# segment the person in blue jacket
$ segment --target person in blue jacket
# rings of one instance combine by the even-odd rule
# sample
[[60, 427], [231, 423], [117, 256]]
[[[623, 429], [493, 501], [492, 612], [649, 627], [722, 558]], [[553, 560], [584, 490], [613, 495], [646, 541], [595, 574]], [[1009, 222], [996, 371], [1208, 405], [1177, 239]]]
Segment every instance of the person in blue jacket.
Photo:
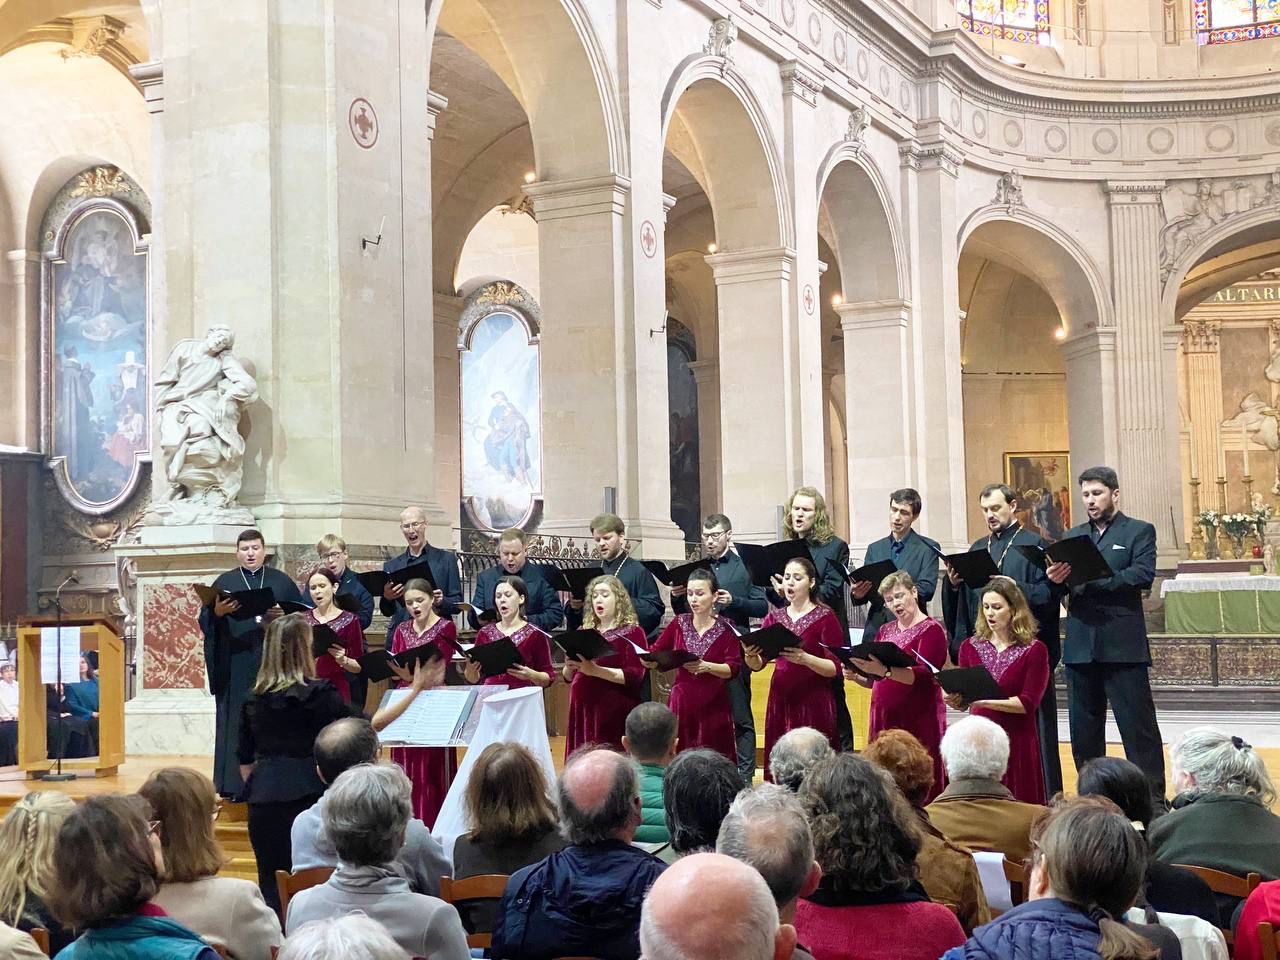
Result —
[[512, 528], [502, 531], [498, 547], [498, 564], [483, 571], [476, 578], [468, 619], [474, 630], [482, 626], [477, 614], [494, 609], [496, 587], [503, 576], [517, 576], [523, 579], [528, 589], [528, 595], [525, 616], [529, 622], [547, 632], [558, 629], [564, 621], [564, 609], [558, 594], [547, 579], [540, 565], [528, 561], [527, 536], [521, 529]]
[[[461, 582], [456, 553], [433, 546], [427, 542], [427, 519], [425, 511], [418, 507], [408, 507], [400, 514], [400, 528], [406, 542], [406, 550], [382, 564], [384, 571], [390, 573], [424, 562], [428, 563], [435, 588], [433, 596], [438, 614], [447, 618], [456, 615], [463, 600]], [[404, 585], [388, 582], [380, 600], [381, 613], [388, 617], [387, 636], [391, 636], [398, 625], [411, 618], [403, 603]]]
[[[939, 543], [914, 531], [913, 526], [923, 508], [920, 493], [911, 488], [903, 488], [890, 493], [890, 535], [868, 545], [862, 564], [864, 566], [890, 559], [898, 570], [909, 573], [916, 587], [920, 609], [926, 608], [936, 591], [939, 566]], [[880, 584], [862, 581], [853, 583], [850, 589], [851, 600], [854, 605], [869, 604], [863, 639], [872, 641], [882, 625], [895, 619], [887, 609], [879, 590]]]

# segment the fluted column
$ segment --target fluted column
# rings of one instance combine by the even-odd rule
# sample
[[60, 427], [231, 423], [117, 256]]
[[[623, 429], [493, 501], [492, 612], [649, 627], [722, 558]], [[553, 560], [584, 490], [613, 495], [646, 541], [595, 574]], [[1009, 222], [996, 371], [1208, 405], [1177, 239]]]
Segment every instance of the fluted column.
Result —
[[0, 392], [0, 410], [5, 413], [0, 430], [0, 443], [36, 450], [40, 449], [39, 403], [40, 285], [40, 258], [37, 251], [18, 249], [5, 253], [8, 269], [0, 278], [0, 301], [11, 320], [0, 326]]
[[[1171, 529], [1170, 508], [1181, 502], [1177, 439], [1178, 433], [1176, 371], [1172, 355], [1165, 347], [1165, 326], [1161, 311], [1160, 232], [1163, 221], [1161, 197], [1165, 182], [1108, 182], [1102, 187], [1108, 195], [1112, 246], [1112, 282], [1116, 330], [1116, 371], [1120, 461], [1113, 465], [1119, 471], [1124, 512], [1152, 522], [1156, 528], [1160, 567], [1175, 565], [1182, 553], [1179, 533]], [[1078, 470], [1094, 465], [1074, 458], [1073, 467]]]
[[1186, 375], [1186, 406], [1191, 436], [1191, 470], [1193, 475], [1209, 484], [1204, 490], [1210, 489], [1215, 478], [1221, 474], [1219, 453], [1222, 449], [1221, 425], [1223, 417], [1221, 357], [1219, 347], [1220, 322], [1212, 321], [1188, 321], [1183, 322], [1182, 348]]
[[[1066, 371], [1069, 446], [1071, 465], [1076, 474], [1087, 466], [1119, 463], [1120, 451], [1116, 382], [1116, 329], [1110, 327], [1082, 331], [1063, 343], [1061, 349]], [[1073, 475], [1068, 483], [1075, 504], [1073, 516], [1081, 516], [1078, 486]]]
[[691, 362], [688, 366], [697, 386], [700, 490], [703, 515], [719, 511], [723, 496], [721, 467], [719, 362], [715, 358]]
[[[438, 292], [433, 295], [435, 393], [436, 399], [434, 417], [435, 444], [436, 496], [449, 528], [460, 527], [461, 425], [460, 421], [461, 405], [460, 363], [458, 349], [459, 323], [464, 301], [458, 297]], [[439, 533], [432, 530], [432, 542], [445, 543], [451, 535], [447, 532]]]

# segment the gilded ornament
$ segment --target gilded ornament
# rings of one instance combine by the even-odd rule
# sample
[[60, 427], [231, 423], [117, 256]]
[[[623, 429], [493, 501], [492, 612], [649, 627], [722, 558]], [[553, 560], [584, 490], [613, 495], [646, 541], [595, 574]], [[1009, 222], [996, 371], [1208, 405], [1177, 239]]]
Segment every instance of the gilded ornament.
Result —
[[74, 187], [69, 194], [72, 198], [89, 197], [104, 197], [116, 194], [128, 194], [132, 192], [132, 184], [121, 170], [113, 166], [100, 166], [85, 171], [78, 176]]

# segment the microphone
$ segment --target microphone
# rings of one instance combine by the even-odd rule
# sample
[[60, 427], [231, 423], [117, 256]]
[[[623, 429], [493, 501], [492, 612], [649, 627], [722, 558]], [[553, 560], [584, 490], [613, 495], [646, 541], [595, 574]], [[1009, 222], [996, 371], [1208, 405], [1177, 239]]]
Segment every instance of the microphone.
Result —
[[80, 579], [77, 570], [72, 569], [66, 578], [60, 583], [55, 592], [55, 599], [59, 596], [62, 590], [70, 583], [80, 583]]

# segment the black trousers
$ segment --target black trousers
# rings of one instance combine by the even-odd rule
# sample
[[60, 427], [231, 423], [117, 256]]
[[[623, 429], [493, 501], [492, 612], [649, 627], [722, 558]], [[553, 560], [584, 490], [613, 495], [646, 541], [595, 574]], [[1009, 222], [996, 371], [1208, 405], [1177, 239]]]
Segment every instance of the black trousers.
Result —
[[843, 677], [839, 672], [831, 681], [831, 686], [835, 703], [835, 710], [836, 728], [840, 752], [854, 752], [854, 733], [845, 695]]
[[728, 683], [734, 723], [738, 769], [745, 785], [750, 785], [754, 777], [756, 766], [756, 734], [751, 702], [751, 681], [752, 671], [742, 663], [737, 673]]
[[257, 865], [259, 885], [264, 899], [273, 910], [280, 912], [280, 903], [275, 875], [277, 870], [292, 871], [291, 828], [296, 817], [314, 804], [319, 796], [308, 796], [297, 800], [277, 802], [249, 803], [247, 823], [249, 837]]
[[17, 761], [18, 731], [18, 723], [15, 719], [11, 721], [0, 721], [0, 766], [16, 765]]
[[346, 674], [351, 696], [351, 703], [361, 715], [367, 715], [366, 703], [368, 695], [368, 679], [362, 672], [352, 674]]
[[1046, 796], [1050, 798], [1063, 791], [1063, 785], [1058, 732], [1058, 713], [1055, 677], [1051, 670], [1048, 684], [1037, 712], [1037, 720], [1046, 792]]
[[1078, 772], [1089, 760], [1105, 755], [1105, 723], [1108, 700], [1114, 714], [1127, 758], [1141, 769], [1148, 779], [1157, 811], [1165, 808], [1165, 780], [1163, 747], [1150, 685], [1148, 664], [1089, 663], [1066, 665], [1070, 730], [1073, 758]]

